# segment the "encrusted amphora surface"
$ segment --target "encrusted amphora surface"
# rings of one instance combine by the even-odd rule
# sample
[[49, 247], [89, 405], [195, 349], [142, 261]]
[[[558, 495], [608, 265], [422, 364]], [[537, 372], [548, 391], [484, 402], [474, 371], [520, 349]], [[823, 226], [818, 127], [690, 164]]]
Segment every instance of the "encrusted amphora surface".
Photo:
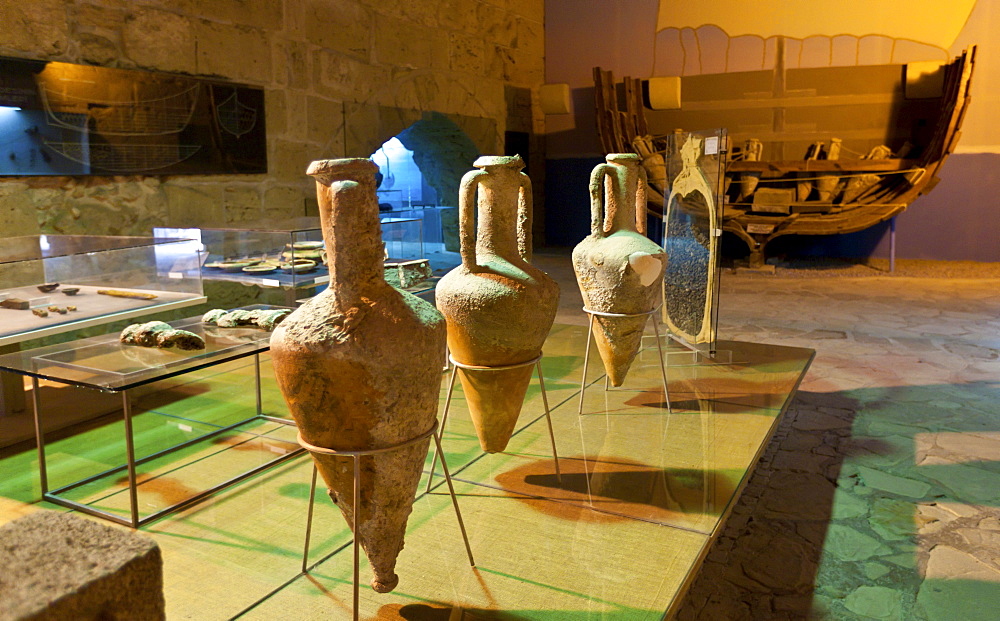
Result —
[[[383, 278], [383, 250], [375, 188], [376, 165], [366, 158], [314, 161], [307, 172], [316, 178], [322, 228], [329, 255], [330, 287], [299, 307], [276, 328], [271, 340], [271, 352], [277, 381], [304, 440], [313, 445], [345, 452], [386, 448], [412, 440], [431, 429], [436, 419], [446, 334], [444, 318], [429, 303], [390, 286]], [[394, 569], [397, 555], [403, 546], [405, 531], [430, 439], [410, 446], [361, 457], [360, 507], [354, 507], [354, 471], [352, 458], [313, 453], [313, 457], [334, 501], [353, 529], [354, 512], [358, 510], [358, 528], [355, 534], [368, 556], [374, 575], [372, 586], [378, 592], [390, 592], [398, 582]]]
[[[524, 163], [519, 156], [483, 156], [474, 163], [477, 169], [466, 174], [461, 183], [459, 209], [462, 264], [444, 276], [436, 288], [436, 305], [447, 319], [448, 343], [452, 357], [462, 364], [489, 367], [498, 367], [528, 363], [542, 355], [541, 349], [554, 321], [559, 297], [558, 284], [545, 273], [531, 264], [531, 187], [529, 178], [521, 172]], [[532, 364], [501, 370], [458, 369], [459, 375], [474, 425], [484, 452], [499, 452], [505, 449], [515, 427], [533, 370]]]
[[662, 248], [645, 236], [646, 200], [645, 191], [646, 179], [637, 154], [608, 154], [606, 163], [596, 166], [592, 173], [590, 184], [591, 208], [591, 233], [575, 247], [572, 255], [574, 269], [586, 308], [597, 312], [636, 316], [630, 317], [614, 317], [595, 315], [593, 335], [611, 384], [618, 387], [622, 384], [634, 359], [640, 348], [643, 331], [648, 319], [647, 313], [656, 308], [667, 258]]

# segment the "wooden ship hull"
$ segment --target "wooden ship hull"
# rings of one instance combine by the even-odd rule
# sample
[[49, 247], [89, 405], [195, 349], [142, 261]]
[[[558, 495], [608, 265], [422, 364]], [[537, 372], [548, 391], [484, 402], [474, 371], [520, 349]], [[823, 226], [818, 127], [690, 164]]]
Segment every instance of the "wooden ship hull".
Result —
[[785, 69], [781, 64], [772, 71], [683, 77], [684, 101], [677, 110], [650, 110], [644, 103], [645, 81], [629, 78], [617, 85], [610, 72], [594, 68], [597, 130], [604, 152], [634, 152], [642, 155], [649, 179], [649, 210], [663, 214], [663, 194], [667, 191], [666, 160], [677, 156], [666, 152], [667, 132], [723, 127], [729, 131], [726, 159], [722, 228], [748, 244], [751, 267], [764, 264], [766, 245], [783, 235], [824, 235], [857, 232], [896, 216], [938, 183], [938, 171], [956, 145], [970, 100], [969, 90], [976, 52], [974, 45], [932, 74], [930, 80], [940, 80], [940, 89], [927, 96], [926, 88], [910, 95], [904, 65]]

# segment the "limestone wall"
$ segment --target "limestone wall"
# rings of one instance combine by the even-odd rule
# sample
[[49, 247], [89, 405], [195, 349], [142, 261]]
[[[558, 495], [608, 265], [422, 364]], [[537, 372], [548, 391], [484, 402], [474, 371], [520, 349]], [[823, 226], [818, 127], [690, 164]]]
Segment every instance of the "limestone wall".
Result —
[[[543, 119], [534, 93], [543, 81], [543, 0], [33, 0], [29, 2], [0, 2], [0, 55], [217, 77], [264, 88], [266, 97], [269, 172], [265, 175], [226, 176], [0, 178], [0, 237], [41, 233], [148, 234], [153, 225], [188, 226], [250, 223], [257, 220], [305, 215], [315, 187], [303, 173], [311, 159], [369, 155], [383, 142], [431, 112], [443, 113], [467, 133], [482, 153], [502, 153], [504, 131], [522, 131], [541, 136]], [[533, 170], [542, 171], [543, 155], [537, 139], [532, 145]]]

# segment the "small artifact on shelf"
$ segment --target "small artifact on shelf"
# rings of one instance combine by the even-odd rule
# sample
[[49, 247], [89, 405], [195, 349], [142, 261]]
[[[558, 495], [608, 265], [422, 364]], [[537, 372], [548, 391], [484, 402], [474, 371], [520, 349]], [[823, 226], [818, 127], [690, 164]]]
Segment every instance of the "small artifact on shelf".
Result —
[[72, 305], [68, 305], [66, 308], [66, 310], [70, 312], [74, 312], [78, 310], [76, 306]]
[[243, 267], [242, 272], [250, 274], [265, 274], [274, 272], [278, 269], [278, 265], [274, 263], [263, 262], [259, 264]]
[[30, 306], [27, 300], [19, 298], [8, 298], [0, 301], [0, 307], [18, 310], [28, 310]]
[[151, 300], [158, 297], [156, 294], [140, 292], [136, 292], [108, 289], [102, 289], [97, 291], [98, 294], [106, 295], [114, 297]]
[[169, 348], [175, 346], [182, 350], [198, 350], [205, 349], [205, 343], [201, 336], [188, 331], [176, 329], [163, 321], [153, 321], [145, 323], [130, 325], [123, 330], [120, 336], [120, 340], [123, 344], [136, 345], [146, 347]]
[[64, 308], [60, 307], [56, 305], [51, 305], [47, 307], [47, 311], [62, 314], [66, 314], [67, 310]]
[[74, 296], [81, 290], [77, 287], [68, 287], [61, 289], [62, 293], [68, 296]]
[[309, 272], [315, 270], [317, 266], [317, 262], [312, 260], [304, 259], [297, 259], [292, 262], [284, 262], [279, 264], [279, 267], [286, 272], [299, 274]]
[[261, 261], [248, 259], [246, 260], [223, 261], [218, 263], [217, 266], [227, 272], [240, 272], [246, 267], [257, 265]]
[[202, 319], [203, 323], [213, 324], [223, 328], [247, 326], [253, 326], [261, 328], [267, 331], [271, 331], [293, 311], [289, 309], [255, 310], [239, 310], [227, 311], [223, 309], [213, 309], [206, 313]]
[[286, 244], [279, 257], [286, 262], [293, 260], [297, 262], [300, 260], [310, 260], [320, 264], [325, 264], [327, 261], [327, 253], [323, 242], [313, 241], [305, 241]]
[[32, 313], [37, 316], [40, 317], [47, 317], [49, 316], [49, 312], [45, 309], [41, 308], [34, 308], [36, 309], [32, 309]]
[[37, 288], [40, 291], [44, 293], [48, 293], [53, 291], [59, 287], [59, 283], [45, 283], [47, 284], [38, 285]]
[[431, 277], [433, 273], [428, 259], [418, 259], [406, 261], [386, 261], [383, 266], [385, 279], [393, 286], [404, 289], [415, 285]]

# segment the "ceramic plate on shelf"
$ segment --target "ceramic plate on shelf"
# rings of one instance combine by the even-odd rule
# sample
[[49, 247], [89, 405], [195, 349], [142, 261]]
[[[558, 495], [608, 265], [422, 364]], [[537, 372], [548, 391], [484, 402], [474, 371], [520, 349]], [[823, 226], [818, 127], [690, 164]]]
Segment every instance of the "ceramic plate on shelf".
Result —
[[277, 266], [273, 264], [264, 263], [256, 265], [246, 266], [242, 268], [242, 272], [252, 274], [264, 274], [271, 273], [277, 270]]
[[317, 264], [315, 261], [307, 260], [297, 260], [293, 263], [281, 263], [280, 268], [284, 271], [290, 273], [296, 273], [296, 274], [309, 272], [316, 269]]

